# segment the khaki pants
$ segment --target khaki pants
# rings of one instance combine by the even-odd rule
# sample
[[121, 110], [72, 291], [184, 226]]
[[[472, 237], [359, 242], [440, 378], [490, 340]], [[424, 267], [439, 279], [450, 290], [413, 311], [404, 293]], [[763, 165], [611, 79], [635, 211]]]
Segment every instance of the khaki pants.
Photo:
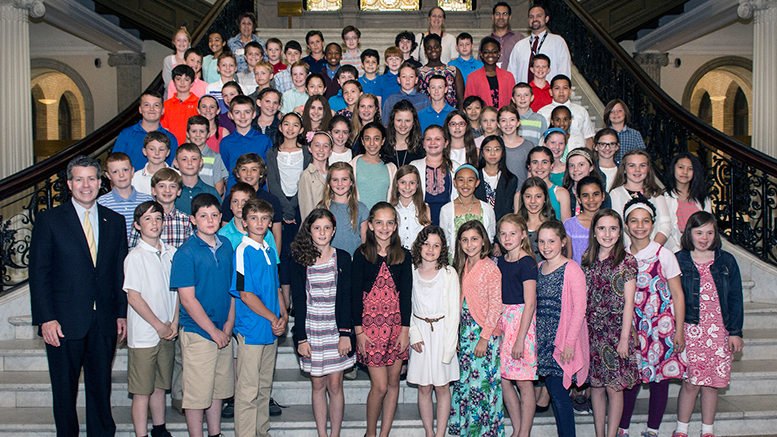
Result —
[[180, 337], [183, 360], [183, 373], [182, 377], [183, 391], [183, 408], [204, 410], [210, 407], [213, 399], [225, 399], [231, 397], [234, 392], [234, 377], [233, 360], [230, 346], [219, 349], [214, 341], [205, 338], [196, 333], [182, 332]]
[[277, 340], [270, 345], [245, 345], [245, 337], [237, 333], [238, 348], [237, 367], [237, 384], [235, 394], [235, 431], [236, 437], [252, 437], [256, 436], [269, 437], [269, 406], [276, 358]]
[[173, 367], [171, 389], [171, 399], [183, 400], [182, 379], [182, 361], [181, 344], [180, 340], [177, 336], [174, 340], [175, 351]]

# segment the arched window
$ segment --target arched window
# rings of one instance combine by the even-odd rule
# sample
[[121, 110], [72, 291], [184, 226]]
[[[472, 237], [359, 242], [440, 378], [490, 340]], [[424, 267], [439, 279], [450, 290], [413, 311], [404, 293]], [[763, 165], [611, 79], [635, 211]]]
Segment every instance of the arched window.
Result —
[[58, 107], [58, 114], [59, 140], [72, 140], [72, 118], [71, 113], [70, 106], [66, 99], [63, 95], [60, 99]]
[[733, 136], [747, 136], [749, 133], [749, 112], [747, 100], [742, 88], [738, 88], [734, 100], [734, 111]]
[[702, 96], [699, 104], [699, 108], [697, 116], [703, 121], [711, 126], [713, 121], [712, 110], [712, 104], [710, 96], [708, 92], [705, 92]]

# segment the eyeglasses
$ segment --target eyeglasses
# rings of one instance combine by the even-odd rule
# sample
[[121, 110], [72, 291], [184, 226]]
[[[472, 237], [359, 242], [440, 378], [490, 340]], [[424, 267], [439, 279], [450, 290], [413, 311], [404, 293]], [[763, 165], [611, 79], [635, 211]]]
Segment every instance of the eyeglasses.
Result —
[[605, 149], [615, 149], [619, 147], [619, 143], [617, 142], [598, 142], [597, 145], [602, 148]]
[[510, 15], [509, 14], [508, 12], [496, 12], [492, 15], [498, 16], [502, 16], [506, 17]]
[[452, 121], [448, 123], [448, 126], [453, 127], [464, 127], [466, 126], [466, 122], [462, 121], [463, 122], [454, 122]]

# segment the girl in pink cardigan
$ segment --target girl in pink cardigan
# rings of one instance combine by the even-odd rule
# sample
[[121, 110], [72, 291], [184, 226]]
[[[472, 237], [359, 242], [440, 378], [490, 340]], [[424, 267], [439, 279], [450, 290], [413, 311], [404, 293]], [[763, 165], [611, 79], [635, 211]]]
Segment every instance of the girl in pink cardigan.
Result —
[[539, 251], [546, 260], [540, 264], [537, 285], [537, 301], [536, 320], [538, 375], [544, 378], [552, 403], [559, 437], [575, 436], [574, 414], [569, 398], [568, 389], [574, 381], [581, 385], [588, 376], [589, 356], [588, 332], [585, 318], [587, 297], [585, 276], [578, 264], [571, 260], [571, 246], [562, 223], [556, 220], [549, 220], [540, 226], [538, 234]]
[[480, 221], [473, 220], [462, 224], [457, 233], [454, 265], [461, 278], [461, 317], [459, 327], [459, 359], [460, 379], [453, 383], [452, 405], [448, 433], [452, 435], [480, 436], [489, 435], [504, 435], [504, 419], [499, 352], [500, 340], [500, 330], [499, 325], [502, 309], [501, 286], [501, 273], [498, 267], [488, 256], [491, 251], [491, 245], [485, 228]]

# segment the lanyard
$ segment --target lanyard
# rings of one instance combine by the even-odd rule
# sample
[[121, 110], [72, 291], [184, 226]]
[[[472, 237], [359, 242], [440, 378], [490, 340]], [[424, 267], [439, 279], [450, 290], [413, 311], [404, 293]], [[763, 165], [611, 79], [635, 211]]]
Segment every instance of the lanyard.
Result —
[[[532, 44], [531, 47], [532, 57], [536, 56], [536, 54], [540, 53], [541, 49], [548, 34], [548, 32], [546, 31], [539, 43], [536, 52], [533, 48]], [[535, 42], [537, 37], [536, 38], [535, 36]]]

